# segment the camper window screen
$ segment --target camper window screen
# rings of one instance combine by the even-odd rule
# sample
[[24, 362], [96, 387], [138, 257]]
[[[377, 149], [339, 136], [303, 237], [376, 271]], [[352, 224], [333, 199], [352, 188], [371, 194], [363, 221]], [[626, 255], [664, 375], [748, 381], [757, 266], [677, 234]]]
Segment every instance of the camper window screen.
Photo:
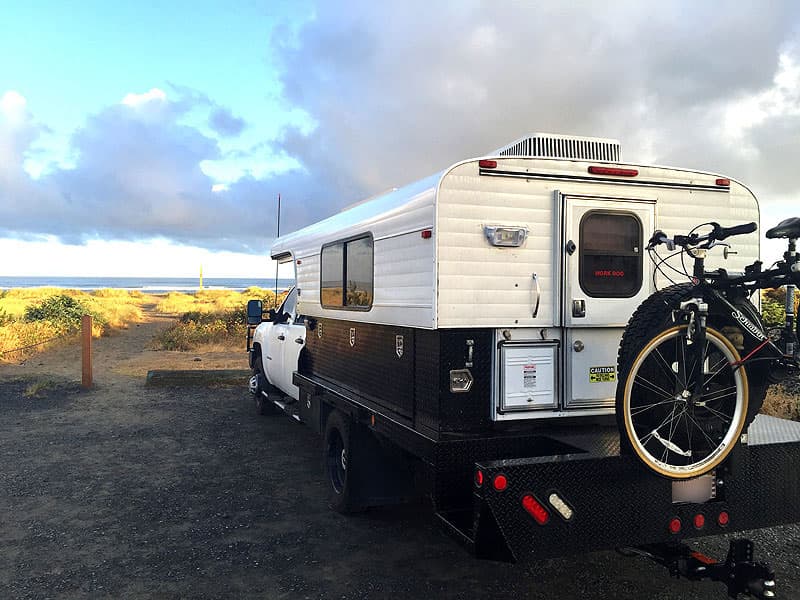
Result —
[[321, 304], [327, 308], [339, 308], [368, 309], [372, 306], [373, 292], [373, 241], [371, 237], [363, 237], [336, 243], [323, 247], [321, 262]]
[[580, 285], [584, 292], [592, 297], [632, 297], [640, 290], [642, 277], [642, 229], [640, 221], [634, 214], [602, 211], [591, 211], [584, 216], [580, 225]]

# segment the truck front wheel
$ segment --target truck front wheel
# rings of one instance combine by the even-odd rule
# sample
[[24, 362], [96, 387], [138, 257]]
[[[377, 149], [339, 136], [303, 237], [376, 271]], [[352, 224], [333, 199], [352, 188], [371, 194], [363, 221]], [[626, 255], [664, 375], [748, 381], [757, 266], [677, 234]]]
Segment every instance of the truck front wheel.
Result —
[[261, 359], [258, 355], [257, 361], [253, 369], [253, 374], [250, 379], [249, 384], [249, 389], [253, 397], [257, 413], [260, 415], [274, 414], [276, 411], [275, 405], [263, 394], [269, 392], [270, 386], [261, 367]]

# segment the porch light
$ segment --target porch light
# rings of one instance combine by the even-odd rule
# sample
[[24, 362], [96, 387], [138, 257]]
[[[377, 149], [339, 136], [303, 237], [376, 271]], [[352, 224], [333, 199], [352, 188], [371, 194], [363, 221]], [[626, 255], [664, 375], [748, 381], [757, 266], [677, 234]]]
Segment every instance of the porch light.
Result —
[[488, 225], [484, 227], [484, 232], [490, 244], [497, 247], [517, 247], [522, 246], [526, 239], [528, 234], [528, 229], [524, 227], [490, 226]]

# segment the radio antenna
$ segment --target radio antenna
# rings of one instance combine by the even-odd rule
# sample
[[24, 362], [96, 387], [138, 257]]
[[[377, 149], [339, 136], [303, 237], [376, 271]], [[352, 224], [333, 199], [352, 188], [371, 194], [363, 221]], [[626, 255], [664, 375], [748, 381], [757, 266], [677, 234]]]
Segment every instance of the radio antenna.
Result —
[[[277, 201], [277, 217], [276, 236], [276, 240], [280, 235], [280, 227], [281, 205], [281, 196], [278, 192]], [[272, 308], [277, 308], [278, 294], [278, 286], [279, 264], [276, 260], [275, 290], [274, 301], [274, 307]]]

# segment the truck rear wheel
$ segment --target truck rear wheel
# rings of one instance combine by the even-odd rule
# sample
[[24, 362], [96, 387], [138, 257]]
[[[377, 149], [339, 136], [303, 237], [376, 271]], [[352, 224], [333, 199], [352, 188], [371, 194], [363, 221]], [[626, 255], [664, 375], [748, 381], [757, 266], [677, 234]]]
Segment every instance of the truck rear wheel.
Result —
[[329, 484], [329, 503], [332, 509], [343, 514], [355, 512], [361, 509], [355, 484], [356, 476], [354, 472], [358, 465], [365, 458], [359, 455], [361, 448], [356, 430], [356, 425], [341, 412], [334, 410], [328, 418], [325, 430], [323, 461]]

